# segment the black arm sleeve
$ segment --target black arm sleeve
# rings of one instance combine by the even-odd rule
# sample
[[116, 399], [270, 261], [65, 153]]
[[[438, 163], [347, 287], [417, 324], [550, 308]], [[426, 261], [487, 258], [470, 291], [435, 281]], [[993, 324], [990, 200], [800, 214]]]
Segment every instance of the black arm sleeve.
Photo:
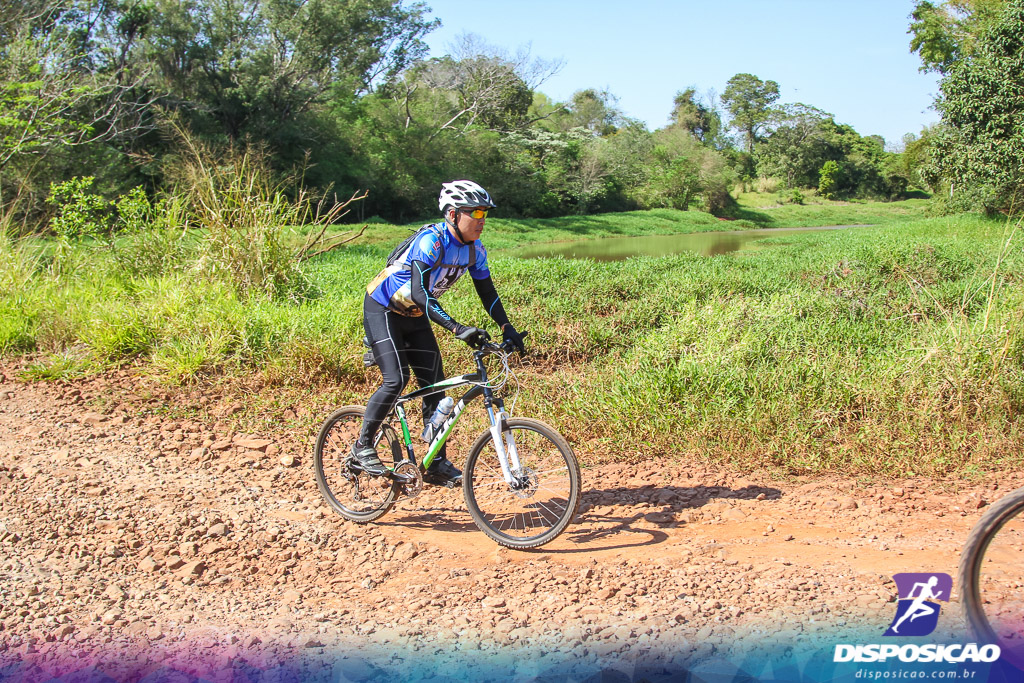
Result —
[[485, 308], [492, 319], [502, 328], [507, 324], [509, 324], [509, 320], [490, 277], [473, 280], [475, 288]]
[[438, 300], [430, 295], [426, 287], [429, 280], [429, 273], [431, 269], [425, 262], [416, 260], [411, 265], [411, 271], [410, 292], [413, 302], [425, 312], [429, 319], [455, 334], [463, 327], [447, 314], [440, 305]]

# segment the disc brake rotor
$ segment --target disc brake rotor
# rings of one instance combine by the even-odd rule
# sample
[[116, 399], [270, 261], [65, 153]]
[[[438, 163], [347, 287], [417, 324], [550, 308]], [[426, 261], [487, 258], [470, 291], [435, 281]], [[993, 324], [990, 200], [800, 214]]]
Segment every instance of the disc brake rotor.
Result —
[[527, 467], [513, 472], [513, 477], [516, 483], [511, 489], [517, 497], [525, 499], [533, 497], [537, 490], [539, 485], [539, 479], [536, 474], [531, 468]]

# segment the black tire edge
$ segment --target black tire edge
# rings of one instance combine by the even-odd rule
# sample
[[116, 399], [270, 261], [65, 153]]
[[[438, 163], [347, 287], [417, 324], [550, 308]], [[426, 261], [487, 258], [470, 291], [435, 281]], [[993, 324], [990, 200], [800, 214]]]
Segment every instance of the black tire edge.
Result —
[[549, 438], [567, 458], [570, 474], [570, 503], [568, 507], [569, 512], [560, 519], [558, 524], [539, 536], [525, 541], [519, 541], [492, 528], [483, 518], [481, 512], [476, 504], [471, 484], [472, 479], [471, 474], [476, 461], [491, 438], [490, 430], [483, 432], [472, 445], [466, 463], [466, 472], [463, 478], [463, 490], [465, 502], [472, 518], [477, 527], [498, 544], [511, 549], [524, 550], [543, 546], [558, 537], [571, 523], [577, 514], [581, 499], [582, 479], [578, 460], [570, 444], [557, 430], [540, 420], [533, 418], [509, 418], [507, 422], [510, 429], [518, 426], [531, 428]]

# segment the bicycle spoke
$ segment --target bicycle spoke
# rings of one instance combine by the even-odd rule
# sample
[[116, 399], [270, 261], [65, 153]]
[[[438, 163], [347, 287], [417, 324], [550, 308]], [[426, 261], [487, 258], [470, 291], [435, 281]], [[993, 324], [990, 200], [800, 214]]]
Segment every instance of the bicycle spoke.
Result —
[[534, 547], [556, 536], [573, 517], [578, 501], [578, 469], [567, 445], [560, 446], [545, 432], [542, 423], [519, 419], [520, 424], [510, 423], [520, 467], [513, 475], [517, 480], [513, 486], [507, 482], [501, 469], [493, 441], [488, 436], [472, 459], [472, 468], [467, 462], [467, 488], [473, 492], [466, 497], [474, 518], [483, 530], [502, 543], [516, 547]]
[[549, 475], [556, 472], [563, 472], [568, 474], [568, 467], [560, 467], [554, 469], [543, 471], [538, 471], [534, 473], [541, 476]]
[[[334, 510], [348, 519], [359, 522], [371, 521], [380, 517], [392, 506], [397, 495], [397, 485], [388, 477], [371, 477], [362, 472], [348, 467], [351, 448], [361, 431], [363, 408], [353, 406], [337, 410], [324, 424], [319, 435], [314, 455], [314, 462], [318, 487], [324, 497]], [[377, 446], [382, 459], [392, 456], [390, 437], [378, 439]]]
[[[557, 513], [554, 508], [544, 504], [545, 503], [539, 503], [539, 507], [545, 512], [551, 514], [553, 518], [557, 518]], [[540, 514], [542, 513], [537, 513]]]

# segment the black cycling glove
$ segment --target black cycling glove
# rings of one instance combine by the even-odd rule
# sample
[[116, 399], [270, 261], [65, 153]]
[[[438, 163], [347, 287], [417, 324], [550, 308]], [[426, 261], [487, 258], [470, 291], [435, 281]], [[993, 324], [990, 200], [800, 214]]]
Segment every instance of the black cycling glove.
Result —
[[465, 342], [472, 348], [476, 349], [480, 349], [489, 338], [489, 334], [483, 329], [470, 326], [461, 326], [456, 332], [456, 337]]
[[524, 354], [526, 351], [523, 339], [526, 333], [519, 333], [511, 323], [506, 323], [502, 328], [504, 342], [511, 342], [513, 346], [520, 354]]

